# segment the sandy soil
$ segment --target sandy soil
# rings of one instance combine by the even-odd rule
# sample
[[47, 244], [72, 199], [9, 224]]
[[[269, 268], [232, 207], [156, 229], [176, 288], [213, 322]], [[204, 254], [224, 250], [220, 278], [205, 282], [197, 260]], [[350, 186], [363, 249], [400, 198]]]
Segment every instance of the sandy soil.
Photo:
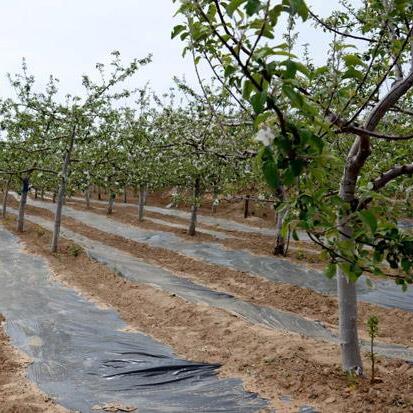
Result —
[[[84, 224], [70, 218], [63, 218], [63, 225], [72, 230], [88, 237], [128, 252], [133, 255], [172, 271], [176, 275], [187, 278], [213, 289], [226, 292], [246, 301], [261, 305], [293, 312], [310, 319], [321, 321], [327, 326], [334, 330], [338, 324], [337, 301], [335, 297], [324, 295], [311, 290], [290, 285], [271, 282], [265, 278], [207, 263], [181, 255], [165, 249], [153, 247], [94, 229]], [[380, 328], [378, 338], [382, 341], [403, 344], [413, 347], [413, 314], [402, 310], [385, 308], [365, 303], [359, 303], [358, 323], [361, 337], [367, 338], [366, 327], [367, 319], [372, 315], [378, 316], [380, 321]], [[37, 207], [27, 206], [28, 212], [50, 219], [54, 218], [53, 214], [49, 211]]]
[[[139, 222], [136, 216], [136, 206], [116, 208], [116, 205], [111, 217], [124, 223], [142, 227], [142, 228], [159, 230], [176, 234], [190, 241], [212, 241], [217, 242], [230, 249], [244, 249], [258, 255], [272, 256], [273, 237], [239, 231], [229, 231], [217, 226], [209, 225], [200, 223], [196, 224], [198, 229], [210, 229], [235, 236], [237, 238], [231, 239], [219, 239], [207, 234], [198, 231], [195, 238], [188, 235], [186, 229], [179, 229], [164, 225], [155, 224], [148, 221]], [[295, 262], [309, 264], [314, 268], [320, 269], [324, 267], [325, 260], [320, 254], [320, 250], [310, 243], [306, 242], [290, 240], [288, 259]], [[76, 209], [86, 210], [97, 213], [102, 215], [106, 215], [106, 209], [104, 205], [93, 203], [87, 210], [84, 203], [69, 201], [68, 205]], [[144, 216], [162, 219], [168, 222], [188, 225], [187, 220], [177, 217], [170, 216], [148, 211], [146, 211]], [[241, 222], [246, 224], [245, 220]]]
[[[41, 393], [25, 376], [25, 370], [30, 361], [27, 357], [13, 348], [10, 344], [3, 330], [0, 325], [0, 413], [68, 413], [68, 411], [55, 404], [53, 400]], [[0, 322], [5, 320], [0, 313]]]
[[[274, 224], [275, 216], [274, 210], [271, 203], [262, 203], [250, 200], [249, 207], [249, 216], [246, 221], [243, 215], [244, 211], [244, 201], [235, 199], [231, 200], [222, 199], [220, 204], [214, 216], [219, 217], [232, 219], [242, 223], [249, 224], [253, 226], [264, 227], [269, 227]], [[171, 202], [171, 191], [162, 191], [164, 192], [148, 193], [147, 204], [164, 207]], [[203, 196], [199, 212], [205, 215], [210, 215], [212, 211], [212, 204], [213, 198], [208, 194]], [[138, 201], [137, 197], [132, 191], [128, 191], [127, 204], [136, 205]], [[191, 206], [188, 203], [182, 202], [177, 208], [184, 210], [189, 211]], [[123, 195], [119, 194], [116, 198], [116, 203], [124, 203]], [[101, 197], [102, 202], [108, 200], [108, 195], [102, 192]], [[93, 192], [91, 198], [92, 202], [98, 199], [97, 192]], [[75, 195], [79, 197], [84, 197], [84, 194], [80, 193]]]
[[[130, 327], [147, 333], [173, 347], [180, 356], [195, 360], [222, 363], [221, 375], [226, 376], [237, 376], [242, 378], [248, 390], [255, 391], [272, 401], [274, 407], [279, 407], [281, 412], [295, 411], [299, 405], [310, 404], [325, 412], [403, 412], [412, 410], [413, 368], [407, 363], [380, 359], [378, 368], [380, 380], [372, 386], [367, 379], [351, 379], [342, 374], [339, 367], [339, 347], [304, 338], [297, 335], [282, 333], [252, 325], [226, 312], [204, 306], [190, 304], [172, 294], [167, 294], [154, 288], [133, 283], [111, 272], [104, 266], [92, 261], [82, 253], [76, 257], [69, 255], [71, 242], [62, 242], [59, 253], [51, 255], [48, 251], [51, 234], [29, 223], [22, 238], [31, 252], [45, 256], [58, 278], [81, 291], [88, 297], [117, 310]], [[290, 395], [297, 401], [288, 405], [279, 401], [282, 395]], [[15, 220], [9, 219], [6, 223], [8, 228], [13, 229]]]

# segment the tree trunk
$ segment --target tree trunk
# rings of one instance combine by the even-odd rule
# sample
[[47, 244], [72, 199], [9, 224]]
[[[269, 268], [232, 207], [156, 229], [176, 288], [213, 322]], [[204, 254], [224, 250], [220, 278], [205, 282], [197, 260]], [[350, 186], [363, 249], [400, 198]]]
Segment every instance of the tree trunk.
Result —
[[249, 214], [249, 207], [250, 195], [247, 195], [244, 201], [244, 219], [248, 218]]
[[[339, 312], [339, 327], [342, 363], [343, 370], [349, 372], [354, 372], [358, 375], [363, 374], [363, 368], [360, 351], [357, 322], [357, 302], [356, 283], [349, 280], [340, 268], [337, 273], [337, 288]], [[358, 174], [358, 170], [350, 161], [346, 165], [341, 184], [339, 194], [342, 200], [348, 204], [348, 208], [350, 209], [355, 198], [355, 191]], [[347, 240], [351, 239], [351, 229], [345, 223], [347, 220], [347, 213], [344, 216], [338, 219], [338, 227], [342, 235], [342, 240]]]
[[41, 200], [44, 201], [44, 189], [42, 189], [41, 192]]
[[101, 189], [99, 185], [98, 190], [98, 200], [101, 200], [102, 199], [101, 194]]
[[[285, 239], [282, 234], [282, 230], [284, 222], [284, 219], [288, 211], [284, 210], [277, 213], [276, 224], [275, 239], [273, 249], [273, 255], [277, 256], [281, 255], [285, 256], [286, 252], [286, 243]], [[285, 202], [285, 194], [284, 189], [280, 187], [276, 192], [276, 195], [280, 202]]]
[[113, 212], [113, 206], [115, 201], [116, 195], [115, 193], [111, 193], [109, 197], [107, 212], [108, 215], [111, 215]]
[[286, 241], [282, 234], [282, 228], [284, 223], [284, 219], [286, 214], [286, 211], [281, 211], [277, 213], [276, 228], [276, 232], [274, 244], [273, 249], [273, 255], [279, 256], [280, 255], [286, 255]]
[[53, 203], [56, 203], [56, 195], [57, 197], [56, 191], [53, 191], [52, 200]]
[[343, 273], [340, 268], [337, 275], [337, 281], [339, 308], [339, 320], [340, 340], [342, 359], [342, 366], [345, 371], [354, 372], [359, 375], [362, 374], [363, 370], [359, 344], [357, 325], [357, 302], [356, 283], [349, 281], [347, 277]]
[[146, 194], [145, 185], [140, 185], [139, 187], [139, 191], [138, 210], [138, 218], [139, 222], [142, 222], [144, 217], [144, 209], [146, 197]]
[[195, 236], [196, 232], [197, 211], [198, 209], [198, 202], [200, 194], [200, 178], [196, 178], [195, 183], [193, 195], [193, 203], [191, 209], [191, 218], [188, 233], [191, 236]]
[[34, 190], [34, 199], [37, 199], [38, 197], [38, 191], [36, 187]]
[[9, 188], [11, 181], [12, 177], [10, 176], [7, 181], [4, 188], [3, 197], [2, 213], [2, 217], [4, 218], [6, 217], [7, 207], [7, 202], [9, 190]]
[[126, 203], [127, 203], [127, 189], [125, 186], [123, 194], [123, 202]]
[[23, 232], [24, 228], [24, 218], [25, 208], [27, 201], [27, 197], [29, 189], [29, 178], [28, 176], [24, 176], [22, 180], [22, 193], [20, 199], [18, 216], [16, 229], [19, 233]]
[[56, 253], [58, 249], [58, 242], [60, 233], [61, 221], [63, 206], [65, 199], [67, 181], [69, 173], [70, 161], [71, 153], [74, 145], [74, 141], [76, 132], [76, 125], [73, 129], [69, 146], [66, 152], [62, 170], [61, 180], [58, 195], [56, 209], [54, 227], [51, 246], [51, 252]]
[[89, 208], [90, 208], [90, 198], [91, 192], [90, 185], [89, 185], [86, 190], [85, 193], [86, 207]]

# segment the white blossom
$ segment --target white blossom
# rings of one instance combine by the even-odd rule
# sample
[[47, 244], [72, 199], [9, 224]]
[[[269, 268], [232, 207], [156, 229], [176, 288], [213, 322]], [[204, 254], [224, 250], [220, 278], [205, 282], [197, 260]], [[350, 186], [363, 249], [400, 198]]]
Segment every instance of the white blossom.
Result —
[[262, 143], [265, 146], [270, 146], [274, 142], [275, 136], [275, 135], [270, 127], [266, 126], [265, 126], [260, 129], [256, 135], [255, 140]]

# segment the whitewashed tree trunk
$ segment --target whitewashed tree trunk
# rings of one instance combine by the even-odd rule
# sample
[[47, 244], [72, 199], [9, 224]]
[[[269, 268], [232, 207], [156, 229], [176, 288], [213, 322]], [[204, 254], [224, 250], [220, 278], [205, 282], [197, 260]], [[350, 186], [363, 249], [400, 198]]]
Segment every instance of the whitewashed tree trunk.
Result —
[[111, 193], [109, 197], [107, 212], [108, 215], [111, 215], [113, 212], [113, 208], [116, 196], [116, 194], [115, 193]]
[[344, 370], [354, 372], [360, 375], [363, 371], [362, 361], [361, 359], [357, 325], [357, 302], [356, 283], [348, 280], [340, 268], [337, 274], [337, 280], [339, 307], [339, 320], [340, 340], [342, 359], [342, 365]]
[[142, 222], [144, 218], [144, 209], [146, 198], [146, 190], [145, 185], [140, 185], [139, 187], [139, 191], [138, 210], [138, 218], [139, 222]]
[[[342, 365], [344, 370], [350, 372], [354, 372], [359, 375], [363, 373], [363, 367], [362, 363], [358, 336], [357, 319], [357, 300], [356, 283], [350, 281], [340, 268], [337, 274], [337, 287], [339, 310], [339, 325]], [[358, 175], [361, 168], [369, 152], [369, 148], [364, 149], [364, 155], [356, 157], [356, 153], [362, 153], [360, 141], [356, 139], [348, 156], [347, 163], [345, 167], [339, 193], [341, 199], [347, 204], [350, 210], [355, 200], [355, 194]], [[345, 223], [347, 218], [345, 214], [344, 217], [338, 218], [338, 227], [342, 235], [342, 239], [349, 240], [352, 233], [351, 229]]]
[[24, 228], [24, 221], [25, 207], [27, 202], [27, 198], [29, 189], [29, 176], [24, 176], [22, 180], [22, 191], [20, 199], [18, 216], [16, 229], [19, 233], [23, 232]]
[[196, 178], [194, 187], [193, 198], [193, 203], [191, 207], [191, 216], [190, 223], [188, 231], [189, 236], [195, 236], [196, 232], [197, 213], [198, 209], [198, 205], [200, 193], [200, 179]]
[[5, 218], [6, 216], [7, 208], [7, 204], [9, 189], [12, 177], [10, 176], [7, 181], [4, 188], [3, 198], [2, 213], [2, 217]]

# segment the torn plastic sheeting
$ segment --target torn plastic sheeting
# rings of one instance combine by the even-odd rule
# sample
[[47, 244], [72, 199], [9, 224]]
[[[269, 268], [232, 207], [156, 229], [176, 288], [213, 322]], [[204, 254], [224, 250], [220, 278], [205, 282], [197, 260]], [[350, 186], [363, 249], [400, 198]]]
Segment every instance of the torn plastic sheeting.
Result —
[[[204, 303], [230, 312], [238, 315], [251, 323], [264, 325], [270, 328], [301, 334], [305, 336], [338, 344], [339, 340], [334, 334], [319, 323], [288, 312], [266, 307], [254, 305], [222, 292], [212, 290], [181, 277], [176, 276], [161, 268], [145, 262], [129, 254], [73, 232], [63, 227], [62, 234], [65, 238], [70, 239], [83, 247], [90, 257], [103, 264], [129, 279], [137, 282], [144, 283], [157, 287], [165, 291], [174, 293], [193, 303]], [[375, 352], [380, 355], [413, 362], [413, 350], [405, 346], [377, 342], [375, 346]], [[50, 230], [54, 228], [52, 222], [39, 217], [27, 215], [26, 219], [30, 220]], [[361, 347], [368, 352], [370, 344], [368, 341], [362, 340]]]
[[141, 333], [128, 333], [120, 331], [127, 327], [112, 310], [99, 309], [72, 290], [52, 280], [50, 272], [43, 259], [21, 252], [21, 247], [14, 236], [0, 228], [0, 311], [7, 317], [6, 330], [15, 345], [27, 353], [34, 360], [28, 369], [28, 376], [47, 394], [69, 409], [90, 412], [92, 406], [117, 400], [138, 407], [139, 413], [166, 412], [258, 412], [265, 406], [266, 402], [255, 395], [244, 391], [240, 381], [235, 379], [219, 380], [215, 375], [216, 365], [191, 362], [176, 358], [170, 348]]
[[[159, 247], [174, 251], [193, 258], [199, 259], [212, 264], [224, 266], [236, 270], [258, 275], [275, 282], [286, 283], [311, 289], [321, 293], [336, 294], [336, 280], [327, 278], [320, 272], [297, 265], [282, 259], [266, 256], [257, 256], [245, 250], [233, 250], [224, 248], [217, 243], [184, 241], [181, 237], [160, 231], [146, 230], [121, 223], [109, 218], [98, 215], [94, 213], [77, 210], [64, 206], [64, 215], [77, 220], [91, 227], [138, 242], [142, 242], [155, 247]], [[413, 312], [413, 289], [404, 292], [393, 281], [379, 280], [375, 281], [373, 289], [366, 284], [366, 279], [363, 275], [357, 283], [358, 300], [382, 306]], [[55, 205], [37, 201], [30, 201], [30, 204], [54, 211]]]

